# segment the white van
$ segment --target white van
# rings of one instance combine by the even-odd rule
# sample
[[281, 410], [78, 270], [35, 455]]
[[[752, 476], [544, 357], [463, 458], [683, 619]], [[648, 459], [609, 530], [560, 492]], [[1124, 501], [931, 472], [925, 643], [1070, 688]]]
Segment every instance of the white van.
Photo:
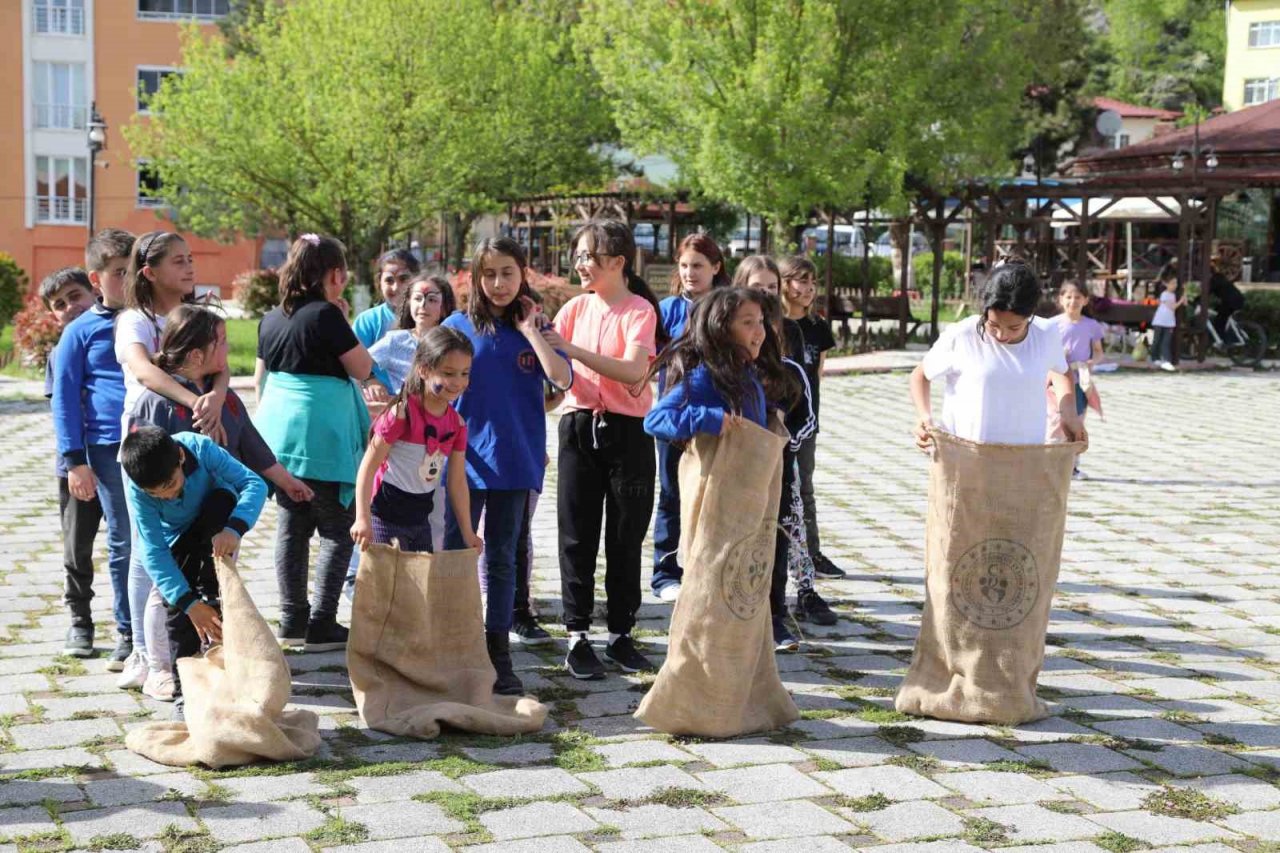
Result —
[[[860, 258], [864, 252], [865, 237], [862, 226], [837, 224], [834, 229], [835, 254]], [[805, 229], [802, 234], [801, 251], [825, 256], [827, 250], [828, 226], [823, 225]]]

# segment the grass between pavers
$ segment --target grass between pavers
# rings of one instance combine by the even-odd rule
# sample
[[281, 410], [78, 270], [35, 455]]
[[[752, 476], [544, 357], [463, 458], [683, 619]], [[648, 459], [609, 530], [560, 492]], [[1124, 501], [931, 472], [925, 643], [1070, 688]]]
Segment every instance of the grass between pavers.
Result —
[[133, 835], [126, 833], [113, 833], [115, 834], [93, 836], [89, 841], [87, 849], [92, 851], [113, 850], [125, 850], [136, 849], [142, 846], [142, 841]]
[[215, 853], [222, 845], [205, 829], [195, 831], [182, 829], [170, 823], [159, 835], [158, 839], [166, 853]]
[[340, 816], [330, 815], [324, 824], [305, 834], [304, 838], [321, 846], [333, 846], [355, 844], [368, 840], [369, 835], [367, 827], [360, 823], [346, 820]]
[[886, 764], [907, 768], [924, 775], [929, 775], [941, 770], [941, 762], [935, 757], [931, 755], [911, 754], [893, 756], [887, 760]]
[[963, 818], [963, 836], [964, 840], [976, 846], [987, 847], [1005, 843], [1009, 840], [1007, 827], [988, 818], [974, 817]]
[[1144, 809], [1154, 814], [1203, 821], [1217, 820], [1240, 811], [1235, 805], [1210, 798], [1202, 792], [1194, 789], [1166, 789], [1150, 793], [1141, 804]]
[[883, 794], [877, 792], [863, 797], [852, 797], [844, 795], [838, 795], [829, 799], [830, 805], [858, 812], [878, 811], [887, 807], [893, 803]]
[[1113, 831], [1108, 831], [1092, 839], [1093, 843], [1100, 847], [1113, 853], [1128, 853], [1149, 848], [1151, 846], [1144, 841]]
[[881, 726], [877, 731], [877, 736], [896, 746], [900, 746], [925, 740], [926, 736], [925, 732], [913, 726], [901, 725], [893, 725], [891, 726]]
[[19, 853], [60, 853], [73, 849], [74, 843], [69, 833], [62, 827], [57, 829], [25, 836], [11, 837], [8, 842], [14, 844]]
[[488, 832], [480, 822], [479, 817], [484, 813], [503, 810], [536, 802], [577, 802], [595, 795], [593, 791], [570, 794], [562, 794], [549, 797], [487, 797], [469, 792], [454, 792], [436, 791], [415, 795], [412, 799], [421, 802], [434, 804], [451, 817], [463, 823], [465, 827], [462, 834], [469, 836], [487, 836]]

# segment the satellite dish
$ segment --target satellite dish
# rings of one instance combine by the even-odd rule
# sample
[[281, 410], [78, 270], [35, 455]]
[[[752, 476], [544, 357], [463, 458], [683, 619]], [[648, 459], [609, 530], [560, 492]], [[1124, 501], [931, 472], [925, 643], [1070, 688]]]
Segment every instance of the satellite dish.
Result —
[[1096, 119], [1095, 126], [1098, 132], [1103, 136], [1109, 137], [1114, 136], [1120, 132], [1123, 125], [1123, 121], [1121, 115], [1117, 112], [1113, 110], [1106, 110], [1099, 113]]

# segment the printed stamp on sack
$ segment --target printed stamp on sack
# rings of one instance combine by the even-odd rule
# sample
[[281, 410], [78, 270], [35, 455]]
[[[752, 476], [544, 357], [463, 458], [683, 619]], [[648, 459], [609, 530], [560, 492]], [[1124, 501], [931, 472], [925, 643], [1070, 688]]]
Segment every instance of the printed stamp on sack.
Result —
[[767, 598], [770, 587], [775, 534], [774, 524], [763, 525], [734, 548], [725, 563], [721, 576], [721, 589], [726, 606], [735, 617], [745, 621], [753, 618]]
[[957, 562], [952, 570], [950, 598], [953, 607], [971, 623], [985, 629], [1002, 630], [1017, 626], [1032, 612], [1040, 593], [1039, 575], [1034, 557], [1028, 549], [1016, 542], [1003, 539], [988, 539], [970, 548]]

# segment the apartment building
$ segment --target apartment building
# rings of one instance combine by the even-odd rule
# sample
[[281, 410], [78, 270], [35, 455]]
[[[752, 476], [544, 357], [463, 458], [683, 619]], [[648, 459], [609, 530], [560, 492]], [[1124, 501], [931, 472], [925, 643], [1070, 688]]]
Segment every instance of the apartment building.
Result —
[[1227, 40], [1224, 75], [1223, 105], [1230, 111], [1280, 98], [1280, 0], [1232, 0], [1227, 3]]
[[[166, 74], [180, 73], [180, 26], [194, 22], [208, 28], [228, 12], [229, 0], [5, 0], [0, 3], [0, 215], [0, 249], [13, 255], [35, 283], [48, 273], [68, 264], [82, 264], [92, 202], [95, 227], [118, 226], [137, 233], [174, 226], [167, 205], [153, 194], [159, 189], [153, 174], [133, 157], [120, 129], [146, 113], [140, 93], [154, 91]], [[245, 239], [230, 245], [186, 235], [195, 256], [199, 291], [218, 290], [229, 298], [231, 280], [238, 272], [261, 265], [262, 241]], [[94, 106], [106, 125], [105, 144], [90, 175], [89, 125]]]

